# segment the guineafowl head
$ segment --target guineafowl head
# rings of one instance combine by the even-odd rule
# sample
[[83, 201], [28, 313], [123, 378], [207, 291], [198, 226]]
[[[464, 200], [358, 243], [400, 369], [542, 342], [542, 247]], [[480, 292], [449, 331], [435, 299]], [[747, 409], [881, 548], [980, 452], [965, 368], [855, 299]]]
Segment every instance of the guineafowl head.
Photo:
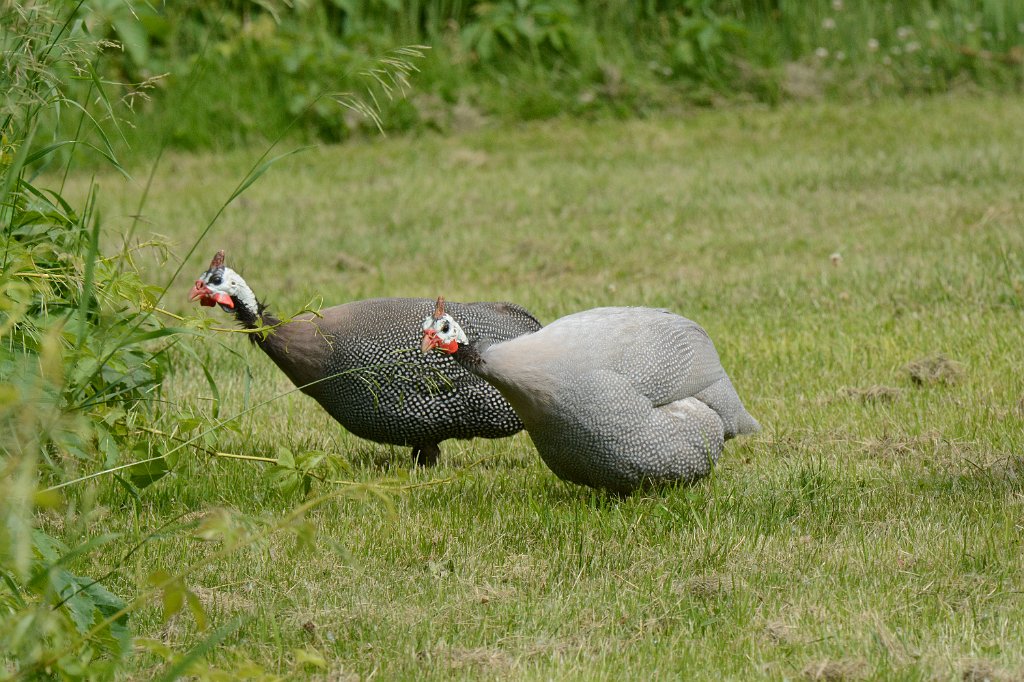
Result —
[[259, 306], [253, 293], [244, 280], [238, 273], [224, 265], [224, 251], [220, 250], [215, 255], [206, 271], [196, 280], [189, 297], [190, 302], [199, 299], [200, 305], [212, 307], [218, 303], [225, 312], [245, 313], [255, 316], [259, 311]]
[[422, 349], [425, 354], [435, 348], [452, 355], [459, 349], [460, 345], [467, 345], [469, 341], [465, 333], [457, 322], [449, 315], [444, 312], [444, 297], [438, 297], [434, 313], [426, 317], [423, 323], [423, 332]]

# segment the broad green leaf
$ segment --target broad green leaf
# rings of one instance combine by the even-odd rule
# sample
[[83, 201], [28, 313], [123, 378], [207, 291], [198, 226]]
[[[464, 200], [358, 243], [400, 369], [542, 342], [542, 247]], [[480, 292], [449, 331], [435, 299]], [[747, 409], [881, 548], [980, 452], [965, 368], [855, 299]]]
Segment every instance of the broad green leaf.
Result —
[[[96, 610], [96, 621], [104, 620], [113, 616], [126, 608], [126, 603], [101, 585], [86, 578], [78, 578], [86, 593], [92, 601]], [[107, 626], [111, 639], [116, 645], [121, 655], [126, 655], [131, 650], [131, 635], [128, 625], [128, 614], [124, 613]]]
[[198, 596], [190, 590], [185, 590], [185, 596], [189, 610], [200, 630], [206, 630], [208, 626], [207, 616]]
[[183, 608], [185, 601], [185, 589], [179, 580], [174, 580], [167, 584], [163, 587], [162, 596], [162, 607], [163, 609], [162, 618], [165, 623]]
[[170, 471], [166, 457], [159, 457], [144, 462], [127, 469], [130, 482], [137, 488], [142, 489], [162, 478]]
[[96, 614], [96, 605], [87, 591], [81, 589], [82, 585], [78, 581], [76, 577], [66, 570], [62, 569], [49, 571], [50, 581], [54, 589], [59, 601], [63, 601], [63, 608], [66, 609], [79, 633], [85, 633], [92, 627]]
[[36, 551], [45, 562], [49, 564], [56, 564], [59, 560], [61, 556], [68, 552], [67, 546], [62, 542], [50, 536], [44, 532], [38, 529], [32, 529], [32, 535], [33, 545]]

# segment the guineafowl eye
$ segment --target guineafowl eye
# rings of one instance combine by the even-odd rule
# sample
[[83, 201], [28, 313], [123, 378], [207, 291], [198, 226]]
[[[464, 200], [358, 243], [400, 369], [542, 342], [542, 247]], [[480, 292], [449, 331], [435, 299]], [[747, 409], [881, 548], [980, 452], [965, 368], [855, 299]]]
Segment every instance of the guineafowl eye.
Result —
[[450, 330], [450, 325], [448, 321], [444, 321], [441, 327], [442, 334], [443, 333], [448, 333]]
[[210, 277], [209, 283], [216, 286], [221, 284], [223, 280], [221, 274], [215, 274]]

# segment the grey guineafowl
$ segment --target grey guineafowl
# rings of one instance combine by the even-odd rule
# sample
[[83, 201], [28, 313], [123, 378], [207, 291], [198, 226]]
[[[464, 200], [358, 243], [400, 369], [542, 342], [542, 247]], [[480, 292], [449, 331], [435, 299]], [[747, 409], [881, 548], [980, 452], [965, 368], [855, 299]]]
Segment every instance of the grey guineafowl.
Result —
[[[431, 299], [386, 298], [357, 301], [298, 316], [284, 325], [271, 315], [238, 273], [224, 266], [224, 253], [220, 250], [195, 284], [189, 298], [209, 307], [218, 304], [247, 328], [272, 327], [264, 334], [251, 333], [250, 337], [304, 393], [314, 398], [337, 422], [356, 435], [379, 443], [412, 446], [414, 459], [421, 464], [434, 464], [439, 454], [439, 443], [449, 438], [506, 437], [522, 429], [521, 421], [496, 389], [469, 373], [447, 356], [425, 356], [419, 352], [419, 324], [435, 305]], [[526, 310], [514, 304], [483, 302], [451, 305], [475, 336], [500, 342], [540, 328], [540, 323]]]
[[535, 332], [502, 342], [480, 337], [463, 320], [459, 311], [439, 298], [434, 313], [423, 321], [422, 347], [425, 354], [435, 347], [453, 356], [460, 364], [498, 389], [519, 415], [544, 461], [558, 477], [580, 484], [627, 493], [647, 483], [698, 479], [708, 474], [721, 453], [726, 439], [758, 431], [759, 424], [745, 409], [720, 362], [711, 339], [698, 324], [668, 311], [635, 307], [596, 308], [564, 317]]

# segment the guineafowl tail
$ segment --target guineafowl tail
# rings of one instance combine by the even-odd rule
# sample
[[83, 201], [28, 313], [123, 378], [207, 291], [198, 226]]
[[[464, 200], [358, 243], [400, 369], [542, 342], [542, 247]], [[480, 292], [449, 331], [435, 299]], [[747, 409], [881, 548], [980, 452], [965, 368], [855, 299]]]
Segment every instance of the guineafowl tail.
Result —
[[736, 435], [748, 435], [756, 433], [761, 430], [761, 426], [757, 420], [744, 409], [742, 409], [736, 418]]

